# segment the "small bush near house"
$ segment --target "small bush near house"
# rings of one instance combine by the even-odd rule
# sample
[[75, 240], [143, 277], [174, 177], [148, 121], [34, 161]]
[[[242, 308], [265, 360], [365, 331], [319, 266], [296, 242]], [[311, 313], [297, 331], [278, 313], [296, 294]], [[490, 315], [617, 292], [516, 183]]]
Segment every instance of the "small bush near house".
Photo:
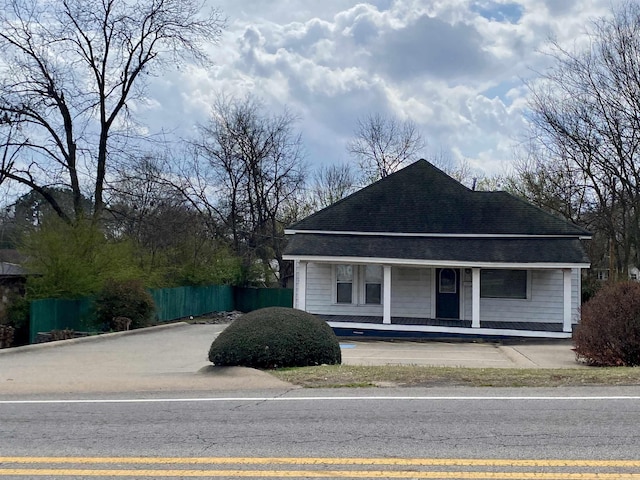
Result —
[[285, 307], [270, 307], [250, 312], [237, 319], [214, 340], [209, 351], [209, 360], [217, 366], [243, 366], [257, 368], [299, 367], [326, 364], [341, 364], [341, 355], [339, 343], [331, 328], [322, 320], [306, 312]]
[[115, 330], [122, 330], [119, 320], [123, 317], [131, 320], [129, 328], [138, 328], [147, 326], [151, 324], [155, 310], [155, 305], [152, 297], [139, 280], [126, 280], [122, 281], [108, 280], [96, 299], [96, 322], [104, 331]]
[[575, 350], [577, 359], [582, 360], [591, 365], [600, 366], [635, 366], [640, 365], [640, 284], [635, 282], [623, 282], [605, 286], [597, 292], [595, 296], [582, 307], [580, 323], [577, 327], [574, 336]]

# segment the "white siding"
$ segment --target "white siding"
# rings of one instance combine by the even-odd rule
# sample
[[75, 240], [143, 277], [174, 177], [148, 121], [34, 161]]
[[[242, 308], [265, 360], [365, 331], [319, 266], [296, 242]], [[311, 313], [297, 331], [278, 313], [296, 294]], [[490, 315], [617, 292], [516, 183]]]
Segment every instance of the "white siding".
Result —
[[[429, 317], [431, 310], [431, 270], [423, 268], [404, 268], [392, 267], [391, 316], [414, 317]], [[333, 267], [329, 264], [309, 263], [307, 271], [307, 286], [306, 309], [309, 313], [338, 315], [383, 316], [382, 305], [348, 304], [335, 304], [335, 291]], [[357, 278], [354, 284], [354, 298], [359, 300], [361, 285]]]
[[466, 280], [466, 276], [463, 272], [462, 280], [463, 278], [462, 296], [461, 320], [472, 320], [472, 282]]
[[299, 272], [298, 268], [299, 266], [299, 262], [297, 259], [294, 263], [294, 277], [293, 284], [294, 282], [293, 302], [293, 306], [294, 308], [298, 308], [299, 304], [300, 288], [299, 290]]
[[391, 313], [392, 317], [402, 317], [427, 318], [431, 316], [431, 298], [432, 294], [431, 281], [431, 269], [423, 268], [393, 268], [392, 272]]
[[572, 323], [575, 324], [579, 322], [580, 317], [581, 295], [581, 269], [573, 269], [572, 272]]
[[[346, 304], [339, 304], [335, 303], [335, 291], [333, 268], [331, 264], [325, 264], [309, 263], [307, 273], [307, 301], [306, 310], [311, 313], [319, 314], [336, 315], [383, 316], [382, 305]], [[353, 284], [354, 294], [354, 301], [360, 298], [360, 292], [357, 277]]]
[[[494, 321], [556, 323], [561, 323], [563, 319], [563, 275], [562, 270], [531, 270], [531, 297], [527, 299], [508, 299], [480, 298], [480, 321]], [[572, 274], [572, 317], [577, 320], [579, 292], [578, 269], [573, 269]], [[470, 311], [465, 307], [465, 315], [470, 315]], [[465, 295], [469, 295], [465, 290]]]

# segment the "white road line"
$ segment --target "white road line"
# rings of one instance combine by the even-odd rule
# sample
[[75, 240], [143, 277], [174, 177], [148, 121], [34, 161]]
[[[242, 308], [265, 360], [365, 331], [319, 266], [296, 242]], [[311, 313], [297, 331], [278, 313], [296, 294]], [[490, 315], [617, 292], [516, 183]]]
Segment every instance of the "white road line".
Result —
[[92, 404], [153, 403], [188, 403], [221, 402], [276, 402], [323, 401], [387, 401], [391, 400], [400, 401], [532, 401], [598, 401], [621, 400], [640, 400], [640, 396], [356, 396], [350, 397], [346, 396], [334, 397], [316, 396], [312, 397], [220, 397], [198, 398], [143, 398], [121, 399], [67, 399], [35, 400], [0, 400], [0, 405], [57, 404]]

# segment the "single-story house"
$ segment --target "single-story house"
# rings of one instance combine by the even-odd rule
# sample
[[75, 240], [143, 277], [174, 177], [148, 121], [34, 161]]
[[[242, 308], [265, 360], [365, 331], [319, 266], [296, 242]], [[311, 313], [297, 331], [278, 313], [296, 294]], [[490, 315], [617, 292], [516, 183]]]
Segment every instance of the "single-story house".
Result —
[[289, 240], [283, 258], [294, 261], [294, 307], [323, 317], [335, 331], [342, 335], [409, 336], [461, 336], [570, 338], [573, 325], [579, 321], [581, 269], [590, 267], [582, 242], [591, 236], [589, 232], [505, 192], [474, 191], [466, 187], [426, 161], [420, 160], [294, 224], [285, 230]]

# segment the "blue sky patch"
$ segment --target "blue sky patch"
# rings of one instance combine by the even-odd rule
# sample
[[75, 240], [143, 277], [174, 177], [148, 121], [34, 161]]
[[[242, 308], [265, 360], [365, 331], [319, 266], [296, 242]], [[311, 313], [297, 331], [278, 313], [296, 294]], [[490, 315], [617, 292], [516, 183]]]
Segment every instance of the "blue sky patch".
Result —
[[521, 85], [521, 80], [508, 80], [502, 82], [487, 89], [481, 92], [484, 96], [490, 99], [498, 98], [507, 106], [512, 103], [512, 99], [508, 98], [507, 94], [511, 89]]
[[524, 7], [517, 3], [500, 3], [488, 0], [490, 1], [475, 2], [471, 7], [471, 10], [485, 18], [492, 21], [513, 23], [517, 23], [522, 18], [524, 11]]

